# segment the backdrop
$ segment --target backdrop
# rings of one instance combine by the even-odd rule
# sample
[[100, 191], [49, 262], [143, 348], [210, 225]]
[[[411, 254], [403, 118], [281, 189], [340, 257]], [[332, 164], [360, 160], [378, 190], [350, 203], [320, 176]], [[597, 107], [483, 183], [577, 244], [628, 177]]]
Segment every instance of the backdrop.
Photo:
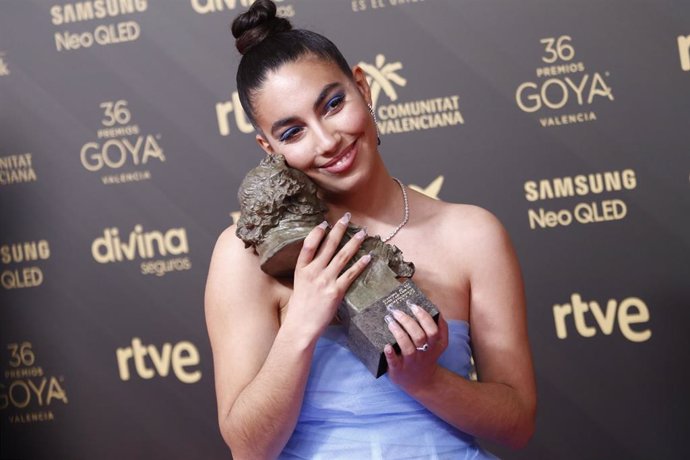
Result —
[[[690, 3], [658, 0], [522, 0], [282, 0], [278, 9], [298, 26], [322, 32], [339, 45], [351, 64], [361, 64], [370, 78], [382, 140], [381, 151], [392, 174], [440, 199], [479, 205], [495, 212], [510, 232], [522, 264], [527, 291], [529, 327], [539, 389], [538, 431], [528, 447], [519, 453], [488, 446], [505, 458], [674, 458], [685, 452], [690, 406], [687, 391], [690, 308], [690, 154]], [[233, 17], [251, 2], [244, 0], [3, 0], [0, 4], [0, 457], [5, 458], [223, 458], [229, 455], [217, 428], [212, 360], [203, 314], [204, 283], [215, 238], [237, 215], [236, 191], [243, 175], [263, 157], [235, 92], [234, 74], [239, 59], [228, 27]]]

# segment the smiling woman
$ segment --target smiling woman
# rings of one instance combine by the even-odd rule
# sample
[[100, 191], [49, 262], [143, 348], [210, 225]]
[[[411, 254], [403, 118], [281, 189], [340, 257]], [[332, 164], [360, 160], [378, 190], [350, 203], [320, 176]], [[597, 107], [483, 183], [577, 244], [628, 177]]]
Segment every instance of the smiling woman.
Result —
[[[220, 430], [235, 458], [493, 458], [475, 442], [474, 435], [515, 447], [523, 446], [533, 433], [536, 399], [533, 370], [526, 328], [524, 295], [520, 269], [507, 233], [492, 214], [472, 205], [444, 203], [402, 186], [388, 172], [379, 152], [377, 129], [371, 108], [371, 92], [361, 67], [351, 68], [330, 40], [307, 30], [293, 30], [287, 19], [276, 17], [276, 5], [267, 0], [260, 0], [234, 21], [232, 29], [242, 58], [237, 73], [237, 87], [244, 110], [257, 130], [256, 141], [266, 153], [283, 155], [290, 166], [311, 177], [328, 209], [325, 223], [315, 226], [304, 241], [293, 277], [277, 279], [261, 271], [259, 257], [236, 237], [233, 225], [220, 234], [210, 265], [205, 302], [207, 324], [213, 351]], [[387, 235], [417, 267], [413, 280], [442, 313], [437, 325], [425, 311], [412, 307], [413, 317], [395, 309], [384, 321], [400, 347], [399, 354], [388, 344], [385, 350], [389, 373], [376, 380], [345, 345], [345, 330], [334, 315], [351, 282], [362, 272], [371, 258], [364, 256], [348, 266], [366, 235], [362, 232], [338, 249], [349, 221], [373, 234]], [[471, 354], [475, 357], [478, 381], [468, 380]]]

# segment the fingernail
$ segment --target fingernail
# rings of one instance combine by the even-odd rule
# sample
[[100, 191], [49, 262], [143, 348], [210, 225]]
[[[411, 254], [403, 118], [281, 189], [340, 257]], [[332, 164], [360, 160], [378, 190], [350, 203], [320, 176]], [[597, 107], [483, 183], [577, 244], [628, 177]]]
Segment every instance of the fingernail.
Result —
[[362, 229], [354, 235], [355, 238], [361, 240], [363, 240], [366, 236], [366, 231], [363, 229]]
[[386, 355], [390, 356], [393, 354], [393, 350], [392, 346], [388, 345], [387, 344], [384, 348], [384, 351]]
[[420, 307], [412, 302], [408, 300], [409, 301], [406, 301], [408, 307], [415, 315], [419, 313], [420, 311]]
[[351, 217], [351, 213], [350, 212], [346, 212], [342, 218], [338, 221], [346, 226], [349, 222]]
[[394, 318], [390, 315], [385, 315], [384, 318], [385, 322], [389, 325], [390, 325], [396, 322], [395, 321]]
[[393, 313], [398, 310], [392, 305], [387, 305], [386, 308], [390, 313]]
[[329, 225], [328, 223], [325, 219], [321, 224], [318, 225], [318, 227], [324, 230], [329, 227], [327, 226]]
[[368, 264], [371, 260], [371, 255], [369, 254], [365, 254], [367, 255], [362, 256], [360, 260], [365, 264]]

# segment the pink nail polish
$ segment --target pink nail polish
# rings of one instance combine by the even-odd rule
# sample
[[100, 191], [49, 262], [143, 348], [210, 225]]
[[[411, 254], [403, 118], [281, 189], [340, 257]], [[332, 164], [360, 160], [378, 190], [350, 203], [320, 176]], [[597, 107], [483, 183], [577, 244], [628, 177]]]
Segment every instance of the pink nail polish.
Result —
[[365, 254], [367, 255], [362, 256], [360, 260], [365, 264], [368, 264], [371, 260], [371, 255], [369, 254]]
[[346, 226], [349, 222], [351, 218], [351, 214], [350, 212], [346, 212], [344, 216], [338, 221]]
[[407, 303], [406, 301], [408, 307], [415, 315], [419, 313], [421, 309], [419, 306], [408, 300]]
[[318, 225], [318, 227], [324, 230], [329, 226], [328, 222], [324, 220], [321, 224]]

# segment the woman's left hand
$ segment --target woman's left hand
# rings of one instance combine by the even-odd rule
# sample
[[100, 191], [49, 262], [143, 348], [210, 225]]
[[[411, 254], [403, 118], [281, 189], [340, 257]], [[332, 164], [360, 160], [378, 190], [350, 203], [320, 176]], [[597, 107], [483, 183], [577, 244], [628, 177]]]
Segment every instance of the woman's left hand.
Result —
[[448, 326], [441, 315], [436, 325], [432, 317], [424, 309], [412, 304], [410, 307], [416, 319], [397, 309], [393, 310], [386, 318], [389, 329], [395, 338], [402, 352], [398, 355], [391, 344], [387, 344], [384, 349], [388, 365], [388, 374], [390, 379], [409, 393], [428, 384], [439, 367], [437, 360], [446, 348], [448, 343]]

